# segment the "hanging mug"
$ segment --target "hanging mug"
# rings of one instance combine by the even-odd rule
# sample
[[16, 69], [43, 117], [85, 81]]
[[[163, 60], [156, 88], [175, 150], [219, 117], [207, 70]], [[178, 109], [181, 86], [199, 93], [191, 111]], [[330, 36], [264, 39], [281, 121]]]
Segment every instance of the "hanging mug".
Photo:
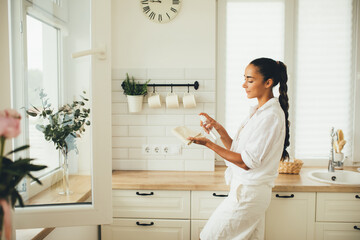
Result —
[[150, 108], [160, 108], [161, 106], [161, 98], [159, 94], [160, 93], [154, 92], [152, 93], [150, 93], [148, 97], [148, 104]]
[[179, 104], [178, 95], [176, 93], [172, 92], [170, 93], [168, 93], [166, 99], [166, 107], [169, 108], [179, 108]]
[[183, 102], [184, 108], [195, 108], [196, 106], [196, 102], [194, 94], [187, 92], [185, 92], [183, 96]]

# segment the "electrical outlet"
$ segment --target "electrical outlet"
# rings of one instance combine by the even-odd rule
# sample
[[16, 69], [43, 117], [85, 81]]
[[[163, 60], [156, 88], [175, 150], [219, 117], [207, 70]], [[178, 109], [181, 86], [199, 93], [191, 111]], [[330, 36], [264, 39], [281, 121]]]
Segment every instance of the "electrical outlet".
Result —
[[146, 144], [142, 145], [142, 154], [147, 155], [180, 155], [181, 153], [181, 145], [171, 144]]
[[142, 145], [142, 154], [147, 155], [151, 154], [151, 146], [149, 145]]

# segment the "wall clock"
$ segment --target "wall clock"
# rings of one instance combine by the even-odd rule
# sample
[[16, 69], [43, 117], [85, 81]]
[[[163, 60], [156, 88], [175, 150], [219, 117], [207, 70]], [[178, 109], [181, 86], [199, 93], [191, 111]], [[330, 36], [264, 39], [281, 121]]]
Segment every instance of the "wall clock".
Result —
[[166, 23], [170, 21], [176, 17], [180, 9], [182, 0], [142, 0], [140, 1], [143, 13], [147, 16], [148, 19], [158, 23]]

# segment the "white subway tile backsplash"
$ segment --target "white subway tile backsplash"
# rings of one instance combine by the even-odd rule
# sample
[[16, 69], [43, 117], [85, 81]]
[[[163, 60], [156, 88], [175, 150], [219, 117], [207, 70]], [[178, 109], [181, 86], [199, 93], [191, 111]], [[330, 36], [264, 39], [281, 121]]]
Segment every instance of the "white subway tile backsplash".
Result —
[[146, 137], [113, 137], [112, 140], [113, 149], [114, 147], [127, 148], [141, 148], [144, 143], [145, 145], [146, 141]]
[[129, 126], [146, 125], [147, 123], [147, 116], [145, 115], [113, 115], [112, 118], [112, 125], [115, 126], [123, 125], [124, 126]]
[[162, 102], [162, 104], [160, 108], [150, 108], [148, 104], [147, 103], [143, 104], [143, 110], [142, 110], [141, 114], [154, 115], [158, 115], [162, 114], [162, 115], [166, 114], [166, 111], [165, 102]]
[[126, 95], [123, 95], [125, 94], [121, 91], [122, 92], [112, 92], [112, 103], [127, 103], [127, 99]]
[[192, 114], [194, 115], [185, 115], [185, 125], [187, 126], [192, 125], [197, 126], [195, 125], [200, 125], [200, 120], [199, 115]]
[[184, 116], [172, 115], [148, 115], [147, 120], [147, 125], [151, 126], [155, 125], [156, 126], [160, 126], [177, 125], [183, 125], [184, 123]]
[[214, 151], [213, 151], [209, 149], [205, 149], [204, 152], [204, 160], [215, 160], [215, 155]]
[[149, 79], [166, 79], [164, 80], [173, 79], [173, 80], [180, 79], [184, 79], [185, 77], [185, 70], [182, 68], [155, 68], [151, 69], [148, 69], [148, 75], [147, 75]]
[[[123, 69], [113, 69], [112, 92], [112, 102], [113, 160], [113, 169], [130, 170], [166, 170], [189, 171], [212, 171], [214, 167], [214, 155], [212, 151], [203, 146], [194, 144], [188, 146], [182, 143], [178, 138], [173, 135], [171, 131], [174, 127], [184, 125], [196, 130], [201, 131], [200, 123], [198, 115], [201, 112], [205, 112], [214, 117], [216, 104], [215, 103], [216, 92], [215, 72], [214, 68], [153, 68], [149, 69], [145, 68], [125, 68]], [[128, 113], [127, 99], [123, 92], [121, 84], [125, 76], [126, 72], [142, 83], [148, 79], [151, 79], [150, 83], [161, 84], [165, 83], [172, 84], [192, 84], [197, 80], [201, 86], [196, 91], [192, 86], [188, 89], [195, 95], [197, 106], [194, 108], [184, 109], [182, 102], [183, 93], [188, 91], [187, 87], [173, 87], [173, 91], [178, 94], [180, 106], [178, 109], [168, 109], [165, 102], [166, 96], [172, 89], [169, 87], [157, 87], [156, 90], [161, 96], [162, 104], [162, 108], [149, 108], [147, 101], [148, 96], [152, 93], [153, 87], [148, 87], [148, 94], [143, 101], [143, 110], [139, 113]], [[147, 145], [158, 145], [173, 144], [180, 145], [182, 149], [181, 154], [177, 155], [145, 154], [142, 148]]]
[[129, 156], [128, 151], [129, 151], [128, 148], [113, 148], [112, 151], [112, 155], [113, 159], [124, 160], [128, 159]]
[[203, 155], [203, 150], [201, 149], [183, 149], [181, 154], [179, 155], [170, 155], [166, 156], [166, 159], [168, 160], [183, 159], [181, 160], [188, 159], [202, 159]]
[[185, 79], [210, 79], [215, 80], [215, 69], [213, 68], [188, 68], [186, 69], [185, 70]]
[[174, 136], [167, 137], [163, 136], [165, 137], [148, 137], [147, 143], [150, 144], [182, 144], [182, 143], [179, 139]]
[[112, 134], [113, 138], [115, 136], [129, 136], [129, 132], [128, 128], [130, 127], [126, 126], [113, 126], [112, 129]]
[[126, 73], [128, 73], [131, 79], [132, 75], [136, 81], [137, 80], [143, 79], [141, 80], [147, 79], [147, 69], [139, 68], [123, 68], [121, 69], [113, 69], [112, 72], [112, 79], [119, 80], [124, 80], [126, 77]]
[[147, 163], [149, 161], [145, 160], [119, 160], [113, 159], [112, 164], [113, 171], [114, 170], [148, 170]]
[[142, 148], [129, 148], [128, 151], [129, 149], [129, 154], [128, 159], [134, 159], [143, 160], [148, 159], [148, 155], [145, 155], [142, 150]]
[[204, 82], [203, 86], [202, 91], [209, 92], [215, 92], [216, 90], [216, 81], [214, 80], [205, 80], [202, 82]]
[[146, 136], [150, 137], [151, 136], [155, 137], [160, 136], [165, 136], [166, 134], [166, 128], [162, 126], [129, 126], [129, 136]]
[[162, 170], [179, 171], [184, 171], [184, 160], [148, 160], [148, 170]]
[[197, 92], [196, 95], [196, 100], [197, 102], [208, 103], [213, 103], [215, 102], [215, 98], [216, 96], [214, 92]]
[[124, 80], [112, 80], [112, 92], [116, 92], [123, 91], [123, 89], [121, 85], [123, 81]]
[[128, 112], [128, 107], [127, 103], [112, 103], [112, 114], [127, 114]]
[[214, 171], [214, 161], [212, 160], [196, 160], [186, 159], [185, 161], [184, 170], [187, 171]]
[[204, 103], [204, 108], [203, 112], [208, 113], [206, 114], [214, 116], [215, 115], [216, 107], [215, 109], [216, 103]]

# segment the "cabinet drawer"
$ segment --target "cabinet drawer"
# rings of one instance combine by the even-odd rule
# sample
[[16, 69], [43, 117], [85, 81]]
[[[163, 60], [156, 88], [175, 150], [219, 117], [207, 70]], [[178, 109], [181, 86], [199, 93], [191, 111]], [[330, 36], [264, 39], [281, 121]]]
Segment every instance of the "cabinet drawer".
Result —
[[192, 191], [191, 194], [191, 219], [208, 219], [216, 208], [225, 198], [228, 194], [228, 192], [226, 191]]
[[360, 230], [359, 230], [355, 228], [360, 228], [360, 224], [358, 223], [316, 223], [316, 230], [315, 239], [318, 240], [340, 240], [338, 239], [345, 240], [356, 240], [360, 239]]
[[360, 193], [317, 193], [316, 221], [322, 221], [343, 222], [360, 222]]
[[190, 191], [172, 191], [150, 190], [113, 190], [113, 217], [122, 217], [153, 218], [157, 218], [190, 219]]
[[191, 240], [199, 240], [200, 238], [200, 234], [207, 221], [208, 220], [191, 220]]
[[109, 225], [103, 225], [101, 233], [102, 239], [107, 240], [171, 240], [190, 240], [190, 220], [170, 220], [148, 219], [114, 219], [113, 224]]

